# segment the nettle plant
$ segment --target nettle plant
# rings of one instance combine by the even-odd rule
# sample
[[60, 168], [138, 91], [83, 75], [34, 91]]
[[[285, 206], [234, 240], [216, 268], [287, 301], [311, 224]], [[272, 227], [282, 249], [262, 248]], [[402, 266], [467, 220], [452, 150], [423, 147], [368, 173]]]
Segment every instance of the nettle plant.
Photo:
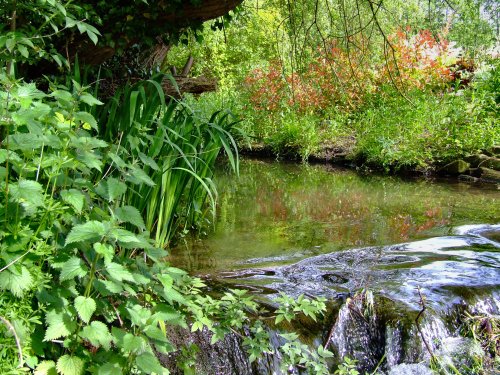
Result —
[[[283, 359], [283, 366], [295, 365], [304, 366], [314, 373], [327, 369], [325, 361], [332, 354], [320, 347], [317, 352], [299, 344], [295, 337], [283, 336], [289, 343], [279, 348], [271, 348], [268, 332], [258, 318], [250, 319], [249, 313], [257, 314], [257, 304], [243, 291], [230, 291], [218, 300], [202, 294], [203, 282], [164, 261], [167, 251], [156, 246], [139, 210], [126, 199], [128, 193], [156, 183], [137, 171], [152, 163], [147, 157], [137, 158], [96, 136], [98, 126], [93, 116], [82, 109], [102, 104], [75, 81], [71, 87], [57, 86], [50, 95], [39, 91], [35, 85], [16, 82], [3, 74], [0, 91], [1, 105], [0, 194], [0, 368], [2, 373], [21, 373], [34, 370], [36, 374], [53, 374], [74, 375], [86, 372], [101, 374], [140, 373], [169, 373], [158, 361], [155, 352], [168, 353], [177, 350], [168, 339], [168, 326], [175, 325], [197, 331], [205, 327], [212, 332], [212, 343], [221, 340], [228, 332], [237, 332], [249, 327], [250, 337], [239, 333], [253, 361], [265, 353], [274, 353]], [[277, 321], [292, 318], [292, 312], [303, 313], [314, 318], [325, 310], [324, 303], [302, 299], [287, 299], [285, 308], [277, 311]]]

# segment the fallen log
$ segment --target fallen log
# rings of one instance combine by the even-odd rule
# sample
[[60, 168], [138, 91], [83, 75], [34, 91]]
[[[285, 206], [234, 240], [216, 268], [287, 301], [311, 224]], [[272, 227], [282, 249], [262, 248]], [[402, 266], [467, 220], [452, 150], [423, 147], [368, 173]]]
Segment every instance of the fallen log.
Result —
[[[200, 94], [206, 92], [213, 92], [217, 90], [217, 80], [213, 78], [208, 78], [203, 76], [197, 77], [174, 76], [175, 82], [175, 86], [170, 78], [164, 78], [161, 84], [164, 91], [165, 95], [177, 98], [180, 98], [185, 93]], [[135, 84], [142, 79], [132, 77], [132, 78], [116, 80], [117, 79], [104, 79], [99, 82], [100, 94], [101, 99], [112, 97], [115, 93], [117, 89], [127, 83]]]
[[206, 92], [212, 92], [217, 90], [217, 80], [209, 78], [203, 76], [192, 78], [194, 77], [174, 76], [177, 85], [177, 89], [168, 78], [165, 78], [162, 83], [163, 89], [166, 95], [176, 97], [180, 97], [184, 93], [200, 94]]

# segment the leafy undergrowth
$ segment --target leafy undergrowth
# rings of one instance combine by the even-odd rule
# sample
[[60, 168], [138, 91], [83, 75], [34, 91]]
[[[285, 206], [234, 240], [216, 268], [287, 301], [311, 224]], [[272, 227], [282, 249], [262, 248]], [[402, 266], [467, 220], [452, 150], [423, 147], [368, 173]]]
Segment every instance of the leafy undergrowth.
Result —
[[[270, 346], [268, 334], [258, 319], [250, 319], [250, 315], [257, 315], [258, 305], [243, 291], [230, 291], [219, 299], [208, 297], [202, 281], [168, 264], [166, 247], [180, 226], [188, 228], [204, 217], [203, 209], [215, 205], [215, 191], [210, 179], [216, 155], [224, 148], [237, 171], [237, 156], [231, 153], [234, 143], [229, 132], [232, 125], [223, 114], [215, 113], [208, 122], [201, 121], [181, 103], [167, 102], [161, 94], [154, 100], [154, 92], [160, 93], [154, 80], [127, 89], [99, 111], [95, 107], [102, 104], [74, 80], [70, 87], [56, 86], [49, 95], [39, 90], [34, 85], [15, 81], [2, 75], [1, 106], [2, 146], [0, 153], [0, 370], [3, 375], [22, 373], [76, 375], [86, 373], [103, 374], [168, 373], [156, 357], [155, 352], [168, 353], [180, 350], [169, 341], [167, 329], [170, 325], [199, 330], [207, 327], [213, 334], [213, 342], [220, 340], [228, 333], [248, 328], [251, 333], [244, 341], [252, 361], [267, 353], [279, 355], [284, 367], [300, 365], [313, 374], [327, 373], [326, 359], [333, 355], [321, 347], [314, 350], [300, 343], [294, 333], [282, 334], [285, 344], [277, 349]], [[325, 310], [325, 302], [287, 298], [276, 315], [276, 321], [292, 319], [295, 314], [302, 313], [314, 319]], [[114, 116], [104, 128], [91, 113], [102, 119]]]

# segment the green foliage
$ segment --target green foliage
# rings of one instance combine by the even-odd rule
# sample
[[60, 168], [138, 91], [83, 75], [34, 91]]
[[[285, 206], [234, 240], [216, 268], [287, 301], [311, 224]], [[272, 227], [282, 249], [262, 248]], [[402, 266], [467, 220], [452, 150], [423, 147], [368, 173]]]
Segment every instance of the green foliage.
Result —
[[[229, 115], [216, 113], [208, 121], [202, 122], [185, 106], [176, 102], [167, 104], [164, 97], [158, 95], [156, 108], [144, 100], [137, 104], [144, 87], [157, 87], [154, 80], [129, 90], [124, 114], [110, 103], [100, 111], [91, 110], [103, 118], [111, 113], [116, 114], [114, 128], [101, 128], [107, 140], [100, 139], [95, 128], [85, 126], [97, 120], [84, 109], [99, 102], [90, 98], [85, 88], [75, 82], [71, 88], [56, 86], [50, 94], [44, 94], [34, 86], [4, 78], [0, 94], [5, 104], [1, 109], [3, 135], [1, 156], [0, 205], [1, 236], [0, 261], [0, 315], [12, 322], [21, 344], [20, 354], [13, 334], [1, 337], [0, 371], [71, 374], [94, 373], [167, 373], [155, 356], [155, 351], [167, 353], [177, 350], [168, 338], [166, 326], [191, 327], [192, 331], [207, 329], [212, 332], [212, 343], [222, 340], [227, 333], [248, 329], [252, 334], [244, 340], [252, 359], [260, 358], [264, 353], [280, 353], [288, 365], [302, 364], [308, 367], [312, 373], [326, 373], [325, 360], [330, 354], [322, 348], [315, 351], [289, 337], [289, 342], [281, 348], [271, 348], [268, 333], [259, 319], [250, 319], [248, 313], [257, 314], [259, 305], [244, 291], [234, 290], [217, 299], [201, 293], [204, 283], [163, 261], [167, 253], [163, 248], [172, 237], [178, 222], [196, 224], [208, 199], [214, 209], [215, 192], [210, 181], [211, 169], [220, 150], [225, 150], [234, 169], [239, 167], [229, 129], [233, 124], [227, 120]], [[315, 318], [325, 310], [324, 301], [313, 301], [301, 297], [296, 301], [287, 298], [289, 306], [283, 310], [291, 321], [291, 311]], [[169, 220], [168, 235], [163, 236], [164, 227], [157, 223], [161, 220]], [[19, 353], [24, 363], [21, 369], [12, 368]], [[179, 200], [173, 208], [162, 200]]]
[[[215, 112], [209, 118], [199, 117], [187, 104], [166, 98], [159, 83], [163, 77], [159, 77], [131, 86], [126, 86], [115, 94], [114, 98], [96, 114], [101, 121], [104, 138], [109, 141], [119, 139], [115, 153], [109, 156], [110, 170], [120, 170], [123, 174], [123, 182], [113, 178], [102, 182], [98, 191], [103, 197], [111, 201], [120, 197], [124, 207], [115, 210], [115, 216], [119, 221], [132, 224], [153, 234], [157, 246], [166, 247], [181, 224], [186, 230], [194, 227], [204, 216], [205, 203], [209, 203], [210, 210], [215, 214], [216, 192], [212, 179], [214, 164], [220, 152], [224, 151], [234, 171], [238, 173], [238, 152], [232, 135], [235, 131], [236, 122], [231, 119], [229, 113]], [[125, 181], [137, 186], [127, 189]], [[132, 164], [125, 165], [123, 160], [132, 159]]]
[[423, 92], [414, 91], [410, 97], [411, 102], [401, 96], [393, 95], [381, 101], [378, 105], [368, 109], [359, 116], [354, 125], [356, 136], [356, 156], [372, 165], [381, 166], [386, 169], [405, 167], [424, 170], [443, 163], [488, 149], [500, 141], [500, 134], [495, 122], [495, 112], [488, 111], [481, 99], [469, 96], [474, 92], [464, 91], [444, 94], [441, 98]]
[[336, 375], [359, 375], [359, 373], [356, 369], [356, 363], [357, 361], [348, 357], [344, 357], [342, 365], [341, 363], [334, 373]]

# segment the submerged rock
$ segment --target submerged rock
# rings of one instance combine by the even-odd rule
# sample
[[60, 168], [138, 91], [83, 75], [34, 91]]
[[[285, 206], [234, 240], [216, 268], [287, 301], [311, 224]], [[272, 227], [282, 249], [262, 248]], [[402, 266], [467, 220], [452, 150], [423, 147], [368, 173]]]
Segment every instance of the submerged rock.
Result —
[[458, 179], [461, 181], [471, 183], [475, 183], [479, 181], [480, 181], [480, 179], [476, 177], [461, 174], [461, 175], [458, 176]]

